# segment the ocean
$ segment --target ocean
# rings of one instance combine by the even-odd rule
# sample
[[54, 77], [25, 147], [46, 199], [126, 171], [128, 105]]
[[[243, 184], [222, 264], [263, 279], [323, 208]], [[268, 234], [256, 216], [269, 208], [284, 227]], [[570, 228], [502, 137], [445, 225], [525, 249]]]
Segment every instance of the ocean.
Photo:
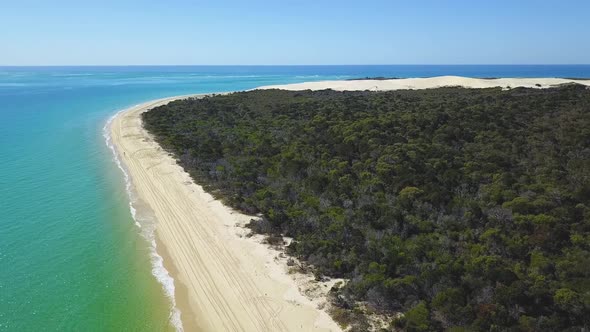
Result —
[[189, 66], [75, 67], [0, 67], [0, 331], [172, 331], [176, 329], [171, 309], [170, 291], [173, 283], [153, 249], [153, 232], [138, 227], [133, 217], [124, 173], [120, 170], [110, 149], [104, 128], [109, 119], [120, 110], [153, 99], [178, 95], [242, 90], [264, 85], [380, 76], [389, 77], [423, 77], [445, 75], [480, 77], [543, 77], [590, 78], [590, 65], [470, 66]]

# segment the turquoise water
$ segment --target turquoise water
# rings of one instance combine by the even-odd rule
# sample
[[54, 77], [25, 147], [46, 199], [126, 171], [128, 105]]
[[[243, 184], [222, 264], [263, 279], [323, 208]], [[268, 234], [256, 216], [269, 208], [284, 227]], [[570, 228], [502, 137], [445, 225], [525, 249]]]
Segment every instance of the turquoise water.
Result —
[[532, 77], [537, 76], [590, 77], [590, 66], [332, 66], [264, 67], [98, 67], [0, 68], [0, 331], [165, 331], [174, 329], [171, 319], [171, 302], [155, 275], [151, 243], [135, 224], [131, 214], [123, 174], [117, 167], [103, 137], [103, 128], [108, 119], [119, 110], [152, 99], [182, 94], [216, 92], [247, 89], [262, 85], [371, 76], [411, 77], [453, 74], [479, 77], [510, 76]]

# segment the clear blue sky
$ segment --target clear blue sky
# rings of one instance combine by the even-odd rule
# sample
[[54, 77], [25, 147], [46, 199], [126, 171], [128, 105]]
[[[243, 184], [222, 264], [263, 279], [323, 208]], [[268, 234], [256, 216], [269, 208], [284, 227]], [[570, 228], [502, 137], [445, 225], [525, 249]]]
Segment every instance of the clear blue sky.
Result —
[[590, 0], [450, 0], [384, 1], [308, 0], [293, 1], [283, 0], [214, 1], [182, 0], [0, 0], [0, 65], [220, 64], [590, 64]]

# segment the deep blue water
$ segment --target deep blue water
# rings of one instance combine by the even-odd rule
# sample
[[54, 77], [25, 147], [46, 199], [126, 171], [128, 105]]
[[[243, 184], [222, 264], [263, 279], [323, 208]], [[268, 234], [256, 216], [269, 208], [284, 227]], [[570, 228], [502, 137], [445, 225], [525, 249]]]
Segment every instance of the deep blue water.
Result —
[[445, 75], [480, 77], [575, 77], [590, 78], [590, 65], [554, 66], [256, 66], [92, 67], [0, 67], [0, 331], [162, 331], [170, 328], [170, 301], [154, 276], [150, 245], [135, 226], [129, 211], [123, 176], [114, 163], [103, 137], [103, 128], [108, 118], [120, 110], [147, 100], [175, 95], [240, 90], [265, 85], [374, 76], [399, 77], [421, 77]]
[[232, 75], [294, 76], [339, 76], [343, 78], [374, 76], [401, 77], [426, 77], [448, 75], [475, 77], [533, 77], [590, 78], [590, 63], [580, 65], [376, 65], [290, 66], [106, 66], [90, 67], [84, 66], [62, 67], [0, 67], [1, 72], [25, 72], [50, 73], [88, 73], [108, 75], [126, 73], [130, 74], [149, 73], [168, 75], [173, 74], [188, 74], [217, 76]]

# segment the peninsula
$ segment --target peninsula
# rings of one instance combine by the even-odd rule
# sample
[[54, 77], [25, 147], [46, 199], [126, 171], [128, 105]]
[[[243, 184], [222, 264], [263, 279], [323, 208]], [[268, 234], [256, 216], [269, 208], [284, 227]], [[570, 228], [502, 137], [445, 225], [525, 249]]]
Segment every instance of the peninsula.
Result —
[[[398, 312], [403, 314], [383, 323], [410, 327], [423, 325], [439, 328], [495, 324], [491, 315], [505, 315], [509, 325], [527, 324], [508, 312], [495, 312], [501, 304], [499, 282], [509, 288], [547, 272], [547, 256], [562, 259], [564, 265], [576, 255], [584, 255], [577, 245], [589, 230], [565, 226], [569, 219], [560, 220], [552, 199], [561, 194], [560, 205], [588, 211], [588, 207], [575, 205], [585, 194], [575, 183], [586, 181], [574, 158], [568, 174], [581, 176], [568, 190], [550, 183], [542, 189], [536, 179], [553, 173], [534, 174], [521, 164], [518, 169], [521, 178], [509, 178], [503, 170], [531, 157], [510, 141], [522, 126], [528, 135], [539, 129], [553, 133], [549, 127], [529, 128], [527, 123], [513, 122], [529, 119], [538, 126], [571, 125], [574, 131], [588, 118], [573, 111], [589, 106], [588, 82], [559, 79], [475, 79], [449, 76], [417, 79], [330, 81], [265, 87], [227, 99], [175, 97], [145, 103], [122, 112], [111, 122], [111, 136], [119, 157], [129, 173], [139, 202], [156, 220], [158, 251], [176, 283], [175, 301], [186, 331], [340, 331], [342, 326], [356, 328], [376, 325], [375, 320], [362, 326], [342, 319], [345, 309], [363, 302], [363, 308], [377, 313]], [[392, 108], [391, 113], [381, 108], [378, 119], [364, 113], [345, 138], [339, 139], [337, 123], [346, 124], [347, 118], [334, 113], [331, 118], [280, 105], [279, 100], [321, 106], [322, 99], [366, 109], [374, 104]], [[298, 140], [299, 147], [287, 144], [290, 133], [266, 120], [275, 118], [297, 125], [316, 122], [326, 127], [319, 132], [299, 132], [311, 138], [321, 132], [331, 136], [316, 142], [336, 154], [324, 163], [311, 164], [301, 155], [320, 153]], [[549, 297], [576, 322], [581, 318], [574, 309], [584, 286], [560, 279], [558, 288], [540, 296]], [[251, 232], [246, 225], [280, 240], [266, 242], [283, 243], [283, 234], [295, 238], [288, 252], [315, 268], [317, 279], [292, 272], [293, 261]], [[360, 91], [339, 97], [328, 91], [299, 95], [284, 91], [269, 105], [263, 100], [276, 92], [268, 89]], [[523, 112], [498, 113], [504, 123], [494, 122], [489, 110], [502, 111], [497, 105], [512, 105]], [[498, 156], [481, 157], [479, 147], [472, 142], [496, 144]], [[423, 104], [423, 118], [395, 109], [396, 107]], [[251, 120], [253, 106], [268, 107], [279, 105], [258, 120]], [[528, 229], [515, 231], [520, 238], [507, 239], [507, 220]], [[402, 94], [380, 95], [378, 100], [362, 94], [366, 91], [405, 90]], [[563, 148], [583, 155], [583, 147], [563, 137]], [[564, 227], [559, 242], [550, 242], [549, 230], [556, 225]], [[433, 266], [446, 267], [441, 280], [427, 277]], [[390, 114], [391, 131], [379, 133], [378, 124]], [[231, 155], [231, 144], [247, 149], [251, 155]], [[542, 140], [522, 143], [531, 148], [544, 144], [542, 135], [529, 138]], [[407, 90], [443, 88], [424, 95]], [[547, 166], [551, 158], [535, 160], [537, 167]], [[551, 97], [540, 91], [515, 88], [553, 89]], [[244, 122], [232, 116], [222, 119], [228, 112], [239, 112]], [[268, 160], [273, 160], [262, 174], [257, 167]], [[466, 127], [442, 127], [451, 120]], [[274, 138], [259, 135], [264, 125]], [[531, 315], [544, 315], [516, 303]], [[524, 109], [536, 104], [538, 115]], [[495, 132], [478, 127], [486, 121]], [[559, 327], [559, 318], [550, 318], [552, 326]], [[376, 144], [381, 148], [363, 148], [361, 144]], [[202, 129], [207, 135], [186, 136]], [[472, 278], [459, 284], [461, 273]], [[563, 273], [584, 273], [564, 267]], [[525, 93], [532, 104], [521, 104]], [[433, 105], [437, 100], [443, 105], [438, 112]], [[227, 131], [231, 126], [235, 131], [230, 141]], [[352, 276], [359, 280], [343, 287]], [[455, 237], [456, 244], [444, 242]], [[198, 118], [209, 111], [209, 118]], [[326, 177], [308, 178], [323, 173]]]

